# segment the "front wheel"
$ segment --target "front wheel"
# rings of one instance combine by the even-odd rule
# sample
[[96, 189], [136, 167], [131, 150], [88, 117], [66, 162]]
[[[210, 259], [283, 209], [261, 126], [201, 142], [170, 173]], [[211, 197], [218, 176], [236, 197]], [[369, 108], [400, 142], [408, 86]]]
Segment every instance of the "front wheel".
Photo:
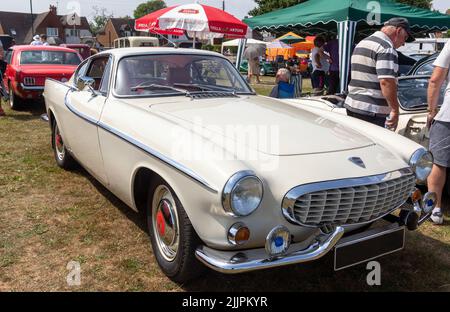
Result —
[[191, 224], [189, 219], [182, 205], [174, 192], [168, 184], [161, 179], [159, 179], [150, 189], [147, 201], [147, 224], [152, 246], [152, 249], [159, 266], [162, 270], [169, 278], [178, 283], [184, 283], [196, 277], [201, 274], [204, 268], [202, 264], [195, 258], [195, 253], [196, 247], [200, 244], [200, 240]]
[[57, 165], [62, 168], [66, 170], [71, 169], [75, 167], [76, 163], [72, 156], [70, 155], [65, 146], [57, 123], [55, 121], [52, 129], [52, 144], [54, 151], [54, 155]]

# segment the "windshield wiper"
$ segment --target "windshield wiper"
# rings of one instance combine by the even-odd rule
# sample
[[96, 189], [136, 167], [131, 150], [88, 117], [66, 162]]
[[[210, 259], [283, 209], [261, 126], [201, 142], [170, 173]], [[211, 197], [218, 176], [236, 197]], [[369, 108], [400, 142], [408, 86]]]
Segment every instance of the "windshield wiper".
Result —
[[141, 89], [166, 89], [176, 91], [184, 94], [189, 95], [189, 93], [187, 90], [176, 88], [171, 86], [156, 84], [150, 84], [148, 85], [138, 85], [130, 88], [131, 91], [135, 91]]
[[192, 87], [197, 88], [203, 91], [205, 90], [208, 91], [212, 91], [216, 89], [204, 85], [198, 84], [180, 83], [175, 83], [172, 85], [176, 86], [185, 87]]

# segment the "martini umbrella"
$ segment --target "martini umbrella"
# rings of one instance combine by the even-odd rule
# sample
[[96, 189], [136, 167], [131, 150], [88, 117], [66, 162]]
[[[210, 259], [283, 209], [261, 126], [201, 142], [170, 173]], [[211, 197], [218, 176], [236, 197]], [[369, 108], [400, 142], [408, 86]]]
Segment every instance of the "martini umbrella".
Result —
[[193, 32], [194, 42], [196, 36], [208, 33], [217, 33], [231, 35], [240, 37], [244, 37], [247, 32], [247, 25], [232, 15], [220, 9], [205, 5], [194, 3], [174, 6], [156, 11], [140, 18], [135, 21], [135, 29], [139, 31], [147, 31], [159, 33], [171, 33], [177, 31], [184, 31]]

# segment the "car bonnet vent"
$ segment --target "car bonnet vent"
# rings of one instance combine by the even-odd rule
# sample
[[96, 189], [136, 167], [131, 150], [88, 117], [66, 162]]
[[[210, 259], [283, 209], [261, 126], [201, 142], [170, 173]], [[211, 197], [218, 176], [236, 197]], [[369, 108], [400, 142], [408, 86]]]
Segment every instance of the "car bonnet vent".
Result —
[[191, 92], [186, 95], [190, 97], [193, 99], [205, 99], [209, 98], [228, 97], [238, 97], [235, 92], [219, 91], [204, 91], [200, 92]]

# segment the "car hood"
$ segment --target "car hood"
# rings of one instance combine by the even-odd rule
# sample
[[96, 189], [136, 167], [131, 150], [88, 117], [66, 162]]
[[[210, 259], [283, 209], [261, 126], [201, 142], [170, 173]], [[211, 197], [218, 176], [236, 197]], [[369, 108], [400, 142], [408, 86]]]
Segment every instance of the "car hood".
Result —
[[213, 98], [192, 100], [184, 97], [173, 97], [160, 100], [149, 107], [153, 112], [187, 122], [197, 129], [203, 129], [220, 135], [266, 154], [282, 156], [322, 153], [355, 149], [375, 145], [374, 141], [350, 128], [344, 125], [323, 117], [319, 114], [296, 108], [277, 100], [266, 97], [256, 96], [240, 96], [236, 98]]

